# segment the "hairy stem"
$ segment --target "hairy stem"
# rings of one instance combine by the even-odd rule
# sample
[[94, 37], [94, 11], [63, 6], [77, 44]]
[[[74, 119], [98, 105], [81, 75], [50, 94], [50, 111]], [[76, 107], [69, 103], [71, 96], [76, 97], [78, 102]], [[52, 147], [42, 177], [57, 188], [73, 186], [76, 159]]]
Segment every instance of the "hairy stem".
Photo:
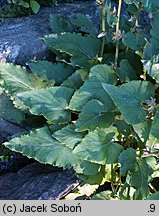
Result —
[[119, 0], [118, 11], [118, 15], [117, 13], [118, 19], [116, 27], [116, 50], [115, 57], [115, 61], [114, 64], [116, 69], [118, 62], [119, 48], [119, 32], [120, 18], [121, 12], [122, 0]]
[[103, 35], [102, 38], [102, 44], [100, 56], [102, 57], [104, 53], [105, 41], [105, 18], [106, 10], [103, 2], [102, 9], [102, 31]]

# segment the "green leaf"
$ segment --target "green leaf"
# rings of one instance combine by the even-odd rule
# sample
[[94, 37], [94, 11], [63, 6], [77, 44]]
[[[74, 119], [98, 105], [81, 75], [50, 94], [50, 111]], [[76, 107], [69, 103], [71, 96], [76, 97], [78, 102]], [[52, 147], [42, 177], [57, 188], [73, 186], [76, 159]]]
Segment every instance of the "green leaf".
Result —
[[73, 30], [73, 26], [67, 21], [65, 20], [67, 19], [64, 19], [56, 15], [51, 14], [50, 17], [50, 24], [52, 32], [52, 33], [56, 33], [59, 34], [63, 32], [72, 32]]
[[71, 61], [73, 65], [78, 65], [83, 67], [83, 66], [87, 65], [87, 63], [93, 64], [93, 63], [97, 57], [97, 56], [100, 51], [101, 43], [98, 39], [94, 37], [89, 35], [87, 36], [82, 36], [81, 34], [69, 33], [63, 33], [59, 35], [57, 34], [53, 34], [45, 37], [46, 44], [50, 47], [54, 49], [61, 51], [59, 52], [64, 52], [72, 56]]
[[[159, 51], [158, 37], [157, 36], [159, 33], [159, 27], [158, 23], [159, 17], [158, 7], [155, 7], [152, 9], [154, 12], [151, 12], [151, 8], [150, 11], [149, 10], [150, 14], [151, 16], [152, 14], [151, 24], [150, 22], [152, 29], [151, 27], [150, 34], [150, 38], [148, 43], [147, 41], [146, 47], [144, 49], [144, 59], [150, 60], [154, 55], [158, 55]], [[154, 0], [154, 4], [156, 1], [157, 5], [158, 3], [159, 2]], [[157, 8], [157, 12], [156, 10]]]
[[145, 9], [149, 12], [156, 12], [159, 7], [159, 2], [155, 0], [143, 0], [141, 1]]
[[[29, 3], [22, 0], [17, 4], [26, 8], [29, 8]], [[15, 2], [14, 1], [14, 3], [15, 3]]]
[[44, 127], [30, 132], [28, 135], [24, 135], [18, 138], [14, 138], [9, 142], [4, 143], [4, 145], [14, 151], [19, 152], [25, 155], [30, 158], [33, 158], [42, 163], [50, 164], [53, 165], [65, 168], [69, 168], [73, 166], [78, 163], [78, 159], [72, 154], [72, 151], [70, 147], [69, 149], [69, 143], [67, 143], [67, 146], [62, 142], [57, 141], [56, 139], [52, 137], [52, 134], [48, 127]]
[[151, 133], [155, 138], [159, 139], [159, 111], [158, 109], [153, 120], [152, 126], [151, 129]]
[[140, 51], [141, 49], [141, 47], [139, 39], [136, 35], [131, 32], [127, 32], [124, 36], [122, 40], [123, 44], [131, 49], [135, 51]]
[[79, 31], [79, 30], [83, 32], [92, 34], [95, 33], [94, 25], [93, 24], [91, 20], [87, 18], [88, 17], [82, 14], [76, 14], [74, 18], [73, 16], [71, 19], [71, 22], [75, 27], [78, 31]]
[[134, 4], [132, 3], [137, 4], [138, 4], [138, 0], [123, 0], [126, 2], [124, 3], [130, 4]]
[[[120, 54], [119, 52], [119, 60], [122, 61], [124, 59], [128, 60], [128, 62], [130, 65], [134, 70], [138, 78], [141, 74], [145, 73], [144, 72], [143, 65], [142, 61], [144, 60], [139, 56], [140, 55], [134, 52], [130, 52], [126, 53], [125, 52], [121, 52]], [[134, 63], [135, 61], [135, 65]]]
[[3, 92], [3, 90], [0, 86], [0, 96]]
[[79, 164], [75, 166], [74, 165], [74, 169], [78, 175], [85, 175], [89, 176], [96, 175], [99, 173], [100, 173], [101, 169], [101, 165], [99, 164], [88, 162], [90, 161], [79, 160]]
[[31, 0], [30, 2], [30, 6], [33, 12], [36, 14], [39, 12], [40, 6], [38, 2], [34, 0]]
[[137, 199], [146, 199], [149, 194], [149, 185], [148, 187], [149, 182], [151, 179], [151, 175], [152, 175], [156, 165], [156, 161], [154, 157], [146, 157], [139, 160], [138, 160], [136, 168], [134, 172], [131, 172], [132, 177], [131, 181], [131, 185], [137, 190], [135, 195]]
[[107, 15], [107, 22], [109, 26], [113, 28], [116, 24], [117, 24], [118, 20], [117, 16], [112, 13], [112, 11], [108, 10]]
[[127, 124], [124, 120], [116, 120], [114, 125], [115, 125], [117, 129], [119, 132], [120, 134], [121, 132], [124, 136], [128, 136], [132, 133], [132, 129], [131, 125]]
[[121, 152], [120, 156], [119, 157], [119, 163], [121, 163], [120, 172], [122, 176], [126, 176], [129, 170], [130, 171], [134, 171], [136, 166], [137, 161], [136, 158], [136, 151], [134, 149], [130, 148], [127, 149]]
[[128, 82], [133, 80], [137, 80], [136, 72], [135, 71], [131, 65], [129, 63], [127, 59], [123, 59], [120, 63], [120, 66], [118, 70], [119, 77], [122, 83], [123, 82]]
[[155, 147], [155, 145], [159, 143], [159, 138], [157, 138], [158, 136], [158, 128], [157, 130], [158, 125], [157, 120], [158, 122], [158, 116], [154, 117], [153, 123], [152, 120], [148, 120], [142, 123], [133, 125], [134, 130], [138, 135], [141, 140], [145, 145], [145, 147], [147, 147], [151, 149], [152, 152]]
[[78, 173], [77, 172], [77, 177], [78, 177], [85, 182], [92, 185], [99, 184], [97, 185], [103, 184], [103, 182], [105, 175], [105, 166], [102, 166], [100, 170], [97, 174], [93, 175], [86, 175]]
[[68, 78], [68, 79], [64, 81], [61, 85], [62, 86], [69, 88], [75, 89], [74, 90], [74, 91], [78, 90], [83, 84], [84, 83], [82, 79], [82, 76], [80, 72], [82, 69], [80, 70], [78, 70], [75, 72], [69, 77]]
[[15, 95], [22, 92], [28, 91], [32, 91], [46, 87], [46, 85], [43, 81], [43, 80], [36, 76], [28, 73], [24, 67], [16, 66], [12, 64], [6, 63], [0, 63], [0, 79], [2, 79], [2, 83], [1, 84], [4, 89], [8, 91], [10, 95]]
[[145, 119], [147, 114], [146, 110], [144, 109], [143, 102], [145, 102], [152, 97], [154, 97], [154, 87], [150, 82], [144, 81], [131, 81], [131, 82], [124, 84], [119, 87], [117, 87], [107, 84], [103, 84], [103, 86], [106, 91], [110, 96], [124, 117], [126, 122], [132, 124], [136, 124], [144, 122]]
[[92, 99], [96, 99], [103, 103], [105, 112], [112, 111], [115, 107], [113, 102], [109, 96], [105, 91], [102, 86], [101, 82], [97, 79], [93, 78], [88, 80], [81, 86], [81, 88], [75, 92], [71, 100], [69, 105], [69, 109], [78, 111], [82, 110], [83, 106], [90, 100]]
[[112, 195], [112, 191], [106, 190], [108, 191], [104, 191], [97, 194], [92, 197], [92, 200], [111, 200]]
[[13, 103], [9, 98], [9, 97], [3, 94], [1, 94], [0, 97], [0, 118], [6, 119], [7, 120], [11, 122], [18, 123], [18, 124], [23, 122], [23, 121], [25, 117], [24, 113], [21, 112], [21, 111], [14, 107]]
[[40, 61], [34, 62], [29, 63], [29, 66], [32, 72], [37, 75], [41, 77], [45, 80], [47, 81], [49, 80], [53, 80], [55, 81], [55, 85], [61, 85], [61, 83], [65, 81], [69, 76], [71, 76], [74, 71], [74, 70], [71, 66], [61, 63], [54, 64], [51, 62], [43, 60], [44, 61]]
[[49, 88], [30, 92], [26, 92], [19, 94], [18, 95], [19, 99], [23, 102], [25, 106], [27, 106], [32, 114], [37, 115], [41, 115], [45, 116], [48, 121], [56, 123], [60, 122], [62, 123], [70, 121], [71, 115], [70, 117], [70, 113], [67, 109], [67, 107], [73, 93], [73, 90], [69, 88], [63, 87], [51, 87]]
[[104, 107], [102, 103], [100, 101], [96, 100], [89, 100], [86, 105], [82, 108], [81, 112], [77, 121], [76, 124], [77, 131], [90, 130], [95, 130], [97, 127], [102, 128], [106, 128], [112, 125], [114, 121], [114, 117], [113, 113], [109, 112], [104, 112]]
[[151, 122], [149, 121], [146, 121], [142, 122], [143, 123], [133, 125], [134, 130], [138, 135], [140, 138], [142, 142], [146, 144], [146, 143], [149, 139], [150, 132], [151, 128]]
[[90, 71], [89, 76], [91, 78], [96, 78], [100, 80], [102, 82], [104, 82], [109, 83], [113, 85], [114, 83], [114, 86], [117, 82], [117, 78], [118, 78], [116, 74], [116, 73], [112, 67], [105, 64], [101, 64], [99, 65], [93, 66]]
[[90, 132], [84, 137], [79, 145], [75, 148], [73, 152], [75, 155], [76, 156], [82, 160], [84, 160], [95, 163], [102, 164], [102, 165], [116, 163], [120, 154], [123, 149], [124, 148], [120, 145], [112, 142], [112, 140], [115, 134], [113, 133], [115, 132], [108, 132], [107, 134], [107, 129], [100, 129], [98, 128], [92, 132]]
[[71, 149], [75, 149], [73, 148], [80, 142], [84, 135], [81, 133], [75, 131], [75, 126], [73, 125], [69, 125], [65, 127], [60, 130], [56, 131], [52, 136], [56, 139], [61, 143], [65, 143], [65, 145]]
[[159, 192], [155, 192], [157, 193], [154, 193], [147, 198], [145, 199], [148, 200], [159, 200]]
[[158, 74], [159, 66], [159, 55], [155, 56], [148, 61], [144, 61], [144, 67], [147, 72], [148, 75], [152, 77], [152, 78], [156, 80], [157, 83], [159, 83], [159, 72]]
[[159, 51], [158, 38], [156, 34], [158, 34], [159, 32], [159, 28], [158, 21], [159, 17], [159, 13], [158, 11], [155, 13], [153, 13], [153, 19], [151, 21], [151, 25], [152, 27], [150, 31], [150, 36], [151, 34], [150, 41], [149, 39], [151, 46], [152, 44], [152, 48], [153, 52], [152, 50], [153, 55], [158, 55]]

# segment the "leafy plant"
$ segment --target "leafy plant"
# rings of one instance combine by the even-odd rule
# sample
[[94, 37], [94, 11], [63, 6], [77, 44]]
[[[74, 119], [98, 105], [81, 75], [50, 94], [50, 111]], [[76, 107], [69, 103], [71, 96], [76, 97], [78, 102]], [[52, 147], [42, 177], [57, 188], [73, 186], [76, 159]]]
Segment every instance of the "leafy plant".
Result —
[[[24, 7], [24, 8], [28, 8], [28, 9], [30, 8], [36, 15], [39, 11], [40, 7], [40, 5], [53, 5], [57, 3], [58, 2], [60, 2], [60, 0], [44, 0], [46, 1], [42, 0], [6, 0], [9, 2], [7, 3], [13, 4]], [[61, 1], [72, 2], [72, 0], [67, 0], [69, 1], [63, 0]]]
[[[53, 15], [51, 17], [51, 28], [53, 33], [44, 38], [45, 42], [56, 56], [56, 62], [40, 61], [29, 63], [29, 71], [22, 67], [6, 63], [0, 63], [0, 71], [1, 87], [11, 98], [16, 106], [25, 114], [43, 116], [46, 120], [45, 125], [31, 131], [27, 134], [12, 139], [4, 145], [14, 151], [24, 154], [41, 162], [65, 168], [73, 167], [77, 176], [88, 184], [102, 185], [106, 182], [110, 182], [111, 190], [94, 195], [92, 199], [118, 199], [122, 200], [141, 199], [149, 199], [158, 197], [158, 193], [154, 194], [155, 190], [152, 184], [152, 179], [158, 176], [158, 148], [159, 136], [158, 132], [159, 126], [159, 114], [158, 103], [159, 99], [158, 82], [158, 46], [154, 47], [158, 40], [155, 35], [156, 29], [156, 2], [150, 1], [124, 0], [128, 5], [133, 8], [132, 13], [133, 19], [127, 20], [120, 16], [122, 1], [119, 0], [118, 12], [111, 9], [111, 1], [96, 0], [102, 19], [101, 32], [97, 32], [91, 21], [82, 14], [78, 14], [69, 21]], [[151, 23], [152, 27], [150, 39], [146, 39], [143, 31], [138, 24], [140, 12], [144, 9], [155, 15]]]
[[38, 13], [38, 12], [40, 8], [40, 6], [38, 2], [34, 0], [27, 1], [23, 0], [6, 0], [10, 3], [16, 4], [23, 7], [28, 8], [30, 7], [34, 13]]

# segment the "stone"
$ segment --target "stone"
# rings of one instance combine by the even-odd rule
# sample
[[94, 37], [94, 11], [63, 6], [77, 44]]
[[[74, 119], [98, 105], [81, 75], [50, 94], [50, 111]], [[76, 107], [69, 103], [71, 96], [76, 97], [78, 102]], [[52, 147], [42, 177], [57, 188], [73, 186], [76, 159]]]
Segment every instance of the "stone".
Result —
[[4, 138], [7, 138], [9, 136], [15, 136], [28, 132], [28, 130], [19, 126], [9, 122], [2, 118], [0, 118], [0, 136]]
[[78, 186], [80, 182], [79, 181], [74, 175], [74, 173], [71, 169], [65, 170], [60, 169], [49, 165], [46, 165], [35, 162], [19, 170], [18, 172], [14, 173], [7, 173], [0, 176], [0, 200], [58, 200]]
[[48, 59], [52, 58], [52, 54], [50, 52], [42, 39], [47, 34], [51, 33], [50, 26], [50, 13], [67, 18], [76, 14], [77, 13], [82, 13], [86, 15], [96, 23], [96, 19], [97, 13], [95, 1], [89, 0], [87, 1], [75, 1], [72, 3], [61, 3], [56, 6], [52, 7], [46, 7], [42, 8], [38, 14], [34, 14], [26, 17], [12, 18], [8, 18], [1, 21], [0, 26], [0, 61], [6, 62], [10, 62], [22, 65], [25, 65], [29, 61], [33, 59]]

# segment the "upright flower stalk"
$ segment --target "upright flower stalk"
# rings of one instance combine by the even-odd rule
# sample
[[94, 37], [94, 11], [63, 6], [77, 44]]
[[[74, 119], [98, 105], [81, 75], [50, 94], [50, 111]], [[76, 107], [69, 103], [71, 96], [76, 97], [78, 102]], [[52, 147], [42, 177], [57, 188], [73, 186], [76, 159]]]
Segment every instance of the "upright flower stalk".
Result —
[[102, 8], [102, 31], [98, 36], [98, 38], [102, 38], [102, 44], [100, 53], [100, 57], [103, 57], [105, 44], [105, 40], [106, 28], [106, 20], [105, 22], [106, 15], [105, 0], [96, 0], [97, 5], [98, 3], [99, 8]]
[[116, 27], [116, 33], [115, 37], [116, 41], [116, 50], [115, 57], [115, 61], [114, 64], [116, 69], [118, 63], [119, 49], [119, 32], [120, 18], [121, 12], [122, 0], [119, 0], [118, 11], [117, 15], [118, 19]]
[[105, 44], [105, 30], [106, 32], [105, 25], [106, 25], [105, 22], [105, 17], [106, 11], [105, 6], [103, 1], [102, 8], [102, 34], [103, 32], [102, 41], [101, 54], [101, 58], [103, 56]]

